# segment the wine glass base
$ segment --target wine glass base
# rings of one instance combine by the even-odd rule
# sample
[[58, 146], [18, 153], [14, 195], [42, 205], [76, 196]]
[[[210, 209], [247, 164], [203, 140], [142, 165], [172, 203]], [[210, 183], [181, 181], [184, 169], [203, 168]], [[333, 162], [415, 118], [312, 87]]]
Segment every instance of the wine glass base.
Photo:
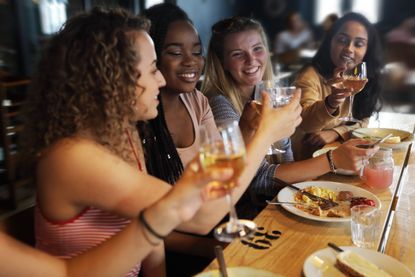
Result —
[[357, 119], [352, 117], [346, 116], [348, 117], [343, 117], [339, 118], [339, 120], [344, 122], [344, 124], [348, 126], [353, 125], [360, 122], [361, 121]]
[[234, 240], [235, 239], [253, 236], [256, 230], [256, 226], [255, 222], [248, 220], [242, 220], [240, 219], [237, 221], [238, 229], [231, 232], [228, 232], [227, 227], [229, 223], [229, 222], [224, 223], [215, 228], [214, 233], [215, 238], [220, 241], [225, 242], [230, 242]]

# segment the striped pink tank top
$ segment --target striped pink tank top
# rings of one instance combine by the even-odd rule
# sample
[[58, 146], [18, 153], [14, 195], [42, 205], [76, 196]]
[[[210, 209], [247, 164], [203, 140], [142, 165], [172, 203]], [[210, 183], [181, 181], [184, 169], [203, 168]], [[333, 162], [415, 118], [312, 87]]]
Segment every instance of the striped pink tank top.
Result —
[[[123, 229], [130, 221], [129, 220], [93, 207], [87, 208], [74, 218], [63, 222], [54, 222], [45, 218], [38, 206], [35, 207], [35, 224], [36, 246], [39, 249], [55, 256], [66, 259], [74, 257], [98, 245]], [[126, 276], [136, 277], [140, 270], [140, 264], [137, 264]]]

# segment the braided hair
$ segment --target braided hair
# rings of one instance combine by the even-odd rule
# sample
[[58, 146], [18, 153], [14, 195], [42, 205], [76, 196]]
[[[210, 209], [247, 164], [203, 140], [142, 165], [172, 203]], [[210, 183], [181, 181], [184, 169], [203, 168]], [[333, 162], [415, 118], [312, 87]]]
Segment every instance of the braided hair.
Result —
[[[145, 154], [146, 164], [147, 169], [150, 174], [164, 180], [172, 185], [179, 179], [183, 172], [183, 165], [170, 134], [165, 120], [161, 96], [157, 96], [160, 102], [158, 106], [158, 116], [145, 124], [140, 123], [137, 127], [143, 140], [143, 146]], [[151, 6], [152, 7], [142, 12], [151, 22], [150, 35], [153, 40], [157, 57], [161, 57], [161, 53], [168, 29], [171, 23], [181, 20], [185, 20], [193, 24], [184, 11], [174, 4], [166, 3]], [[157, 61], [159, 66], [160, 60]]]

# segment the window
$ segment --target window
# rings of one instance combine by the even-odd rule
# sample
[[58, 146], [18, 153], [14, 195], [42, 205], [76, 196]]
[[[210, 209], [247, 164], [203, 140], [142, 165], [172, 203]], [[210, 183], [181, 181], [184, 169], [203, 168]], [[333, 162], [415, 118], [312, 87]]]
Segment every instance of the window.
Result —
[[360, 13], [367, 17], [368, 19], [371, 23], [375, 23], [379, 21], [379, 18], [381, 1], [377, 0], [363, 0], [365, 1], [359, 0], [352, 0], [351, 5], [351, 9], [352, 11]]
[[145, 0], [145, 9], [146, 9], [154, 5], [159, 4], [164, 2], [164, 0]]
[[39, 4], [40, 21], [41, 29], [43, 34], [52, 34], [58, 31], [67, 18], [66, 9], [66, 0], [41, 0]]
[[[335, 13], [338, 15], [342, 15], [342, 0], [316, 0], [314, 22], [317, 25], [322, 23], [322, 22], [328, 14]], [[367, 1], [369, 0], [365, 0], [363, 2]]]

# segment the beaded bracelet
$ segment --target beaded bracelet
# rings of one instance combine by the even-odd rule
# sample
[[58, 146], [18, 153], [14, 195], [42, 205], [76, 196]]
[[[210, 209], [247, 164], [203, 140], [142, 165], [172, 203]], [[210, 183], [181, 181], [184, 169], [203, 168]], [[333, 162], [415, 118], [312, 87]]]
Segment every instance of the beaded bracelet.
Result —
[[333, 156], [332, 154], [333, 150], [329, 150], [331, 151], [326, 152], [326, 155], [329, 163], [330, 171], [336, 174], [337, 170], [337, 169], [333, 161]]
[[143, 210], [139, 215], [139, 219], [140, 221], [143, 225], [149, 232], [150, 233], [154, 236], [161, 240], [164, 240], [166, 236], [161, 235], [154, 230], [148, 223], [144, 217], [144, 211], [146, 210]]

